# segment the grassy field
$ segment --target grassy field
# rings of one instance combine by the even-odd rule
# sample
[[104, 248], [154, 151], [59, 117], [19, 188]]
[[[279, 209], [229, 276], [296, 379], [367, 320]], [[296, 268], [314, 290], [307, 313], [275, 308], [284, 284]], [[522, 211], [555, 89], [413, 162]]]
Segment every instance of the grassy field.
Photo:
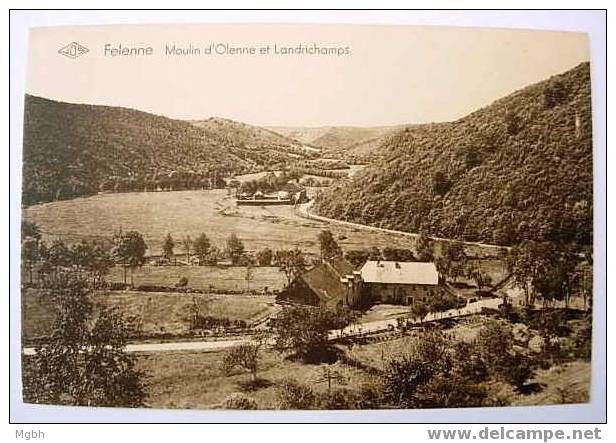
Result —
[[[200, 314], [221, 318], [225, 317], [234, 320], [243, 320], [249, 323], [260, 320], [276, 309], [273, 296], [214, 295], [170, 293], [118, 292], [96, 293], [93, 297], [94, 301], [108, 307], [118, 307], [124, 316], [136, 316], [141, 332], [148, 335], [165, 334], [184, 334], [190, 331], [191, 317], [195, 303], [199, 308]], [[49, 333], [55, 317], [53, 304], [36, 289], [23, 290], [22, 301], [22, 336], [25, 341]]]
[[[148, 393], [147, 403], [150, 407], [161, 408], [211, 409], [219, 404], [229, 395], [240, 390], [238, 383], [249, 379], [249, 374], [226, 377], [220, 368], [223, 353], [179, 353], [164, 353], [138, 356], [137, 368], [146, 371], [150, 376], [147, 383]], [[276, 377], [284, 378], [286, 370], [292, 370], [295, 374], [306, 372], [301, 364], [285, 364], [277, 354], [268, 353], [261, 363], [262, 368], [259, 375], [268, 380], [274, 382]], [[259, 403], [262, 408], [271, 408], [275, 400], [275, 392], [273, 386], [258, 391]]]
[[514, 392], [510, 386], [501, 386], [500, 396], [511, 400], [511, 404], [515, 406], [527, 406], [572, 403], [583, 403], [589, 401], [590, 384], [591, 380], [591, 363], [586, 361], [575, 361], [552, 367], [546, 370], [538, 370], [535, 376], [530, 382], [534, 384], [538, 387], [538, 391], [527, 395], [520, 395]]
[[[180, 408], [207, 409], [219, 406], [226, 397], [236, 392], [242, 392], [242, 383], [251, 379], [249, 374], [241, 372], [227, 377], [221, 370], [222, 353], [179, 353], [164, 353], [139, 356], [137, 367], [149, 373], [148, 388], [148, 405], [155, 408]], [[321, 377], [322, 365], [310, 365], [288, 360], [282, 355], [272, 351], [262, 352], [258, 375], [270, 385], [253, 392], [245, 393], [257, 401], [260, 409], [277, 409], [276, 384], [282, 380], [290, 377], [297, 381], [310, 385], [315, 391], [326, 391], [327, 383], [316, 383]], [[337, 369], [346, 379], [350, 385], [356, 385], [368, 379], [368, 375], [353, 367], [339, 364]], [[334, 388], [339, 385], [334, 382]]]
[[[188, 287], [205, 291], [217, 289], [224, 290], [255, 290], [262, 291], [266, 287], [269, 291], [282, 289], [285, 282], [284, 274], [276, 267], [252, 267], [252, 279], [246, 281], [246, 267], [231, 267], [225, 268], [210, 266], [145, 266], [135, 270], [133, 277], [135, 286], [144, 285], [173, 286], [177, 283], [181, 277], [188, 277]], [[114, 267], [106, 279], [110, 282], [123, 282], [123, 271], [121, 267]], [[130, 282], [130, 270], [127, 277]]]
[[[292, 206], [237, 207], [226, 190], [102, 194], [86, 198], [80, 198], [31, 206], [24, 209], [24, 217], [37, 223], [48, 240], [59, 238], [69, 242], [81, 239], [110, 239], [117, 230], [136, 230], [142, 233], [149, 247], [148, 254], [159, 255], [164, 238], [168, 232], [176, 239], [176, 244], [185, 234], [194, 238], [204, 231], [218, 247], [223, 248], [226, 238], [233, 232], [243, 241], [247, 250], [255, 251], [264, 248], [278, 249], [298, 247], [314, 254], [318, 253], [317, 235], [323, 229], [330, 229], [344, 250], [368, 248], [374, 246], [382, 248], [386, 247], [413, 248], [414, 239], [406, 237], [336, 224], [304, 219], [297, 214]], [[178, 245], [175, 252], [183, 252]]]

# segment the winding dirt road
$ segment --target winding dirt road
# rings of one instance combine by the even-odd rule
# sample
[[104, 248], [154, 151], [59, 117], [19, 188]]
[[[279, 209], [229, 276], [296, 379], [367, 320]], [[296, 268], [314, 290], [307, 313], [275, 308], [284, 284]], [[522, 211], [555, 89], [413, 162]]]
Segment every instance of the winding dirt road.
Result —
[[[317, 215], [310, 211], [314, 200], [311, 200], [310, 202], [297, 205], [296, 210], [297, 214], [308, 219], [329, 223], [334, 223], [348, 226], [354, 228], [386, 233], [396, 235], [408, 237], [416, 239], [420, 234], [377, 227], [350, 222], [326, 217]], [[462, 241], [465, 245], [498, 250], [507, 250], [512, 249], [509, 247], [477, 242], [470, 242]], [[445, 242], [451, 242], [451, 239], [436, 237], [429, 237], [434, 240]]]

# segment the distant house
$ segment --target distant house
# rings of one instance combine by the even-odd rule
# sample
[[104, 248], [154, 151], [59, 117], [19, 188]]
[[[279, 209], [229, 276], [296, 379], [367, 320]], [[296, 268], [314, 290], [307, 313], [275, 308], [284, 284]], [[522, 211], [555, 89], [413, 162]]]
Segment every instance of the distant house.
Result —
[[342, 258], [326, 260], [300, 275], [277, 297], [277, 301], [281, 301], [293, 303], [327, 307], [333, 309], [343, 306], [354, 308], [359, 308], [361, 304], [361, 275], [351, 264]]
[[417, 302], [425, 302], [430, 297], [446, 290], [444, 287], [439, 286], [439, 277], [435, 264], [430, 262], [405, 262], [383, 261], [368, 261], [363, 266], [360, 272], [363, 283], [363, 295], [373, 304], [383, 303], [411, 305]]
[[290, 180], [289, 182], [279, 187], [279, 199], [280, 197], [280, 193], [286, 193], [285, 195], [290, 199], [293, 204], [304, 203], [307, 199], [306, 192], [305, 188]]
[[276, 190], [266, 194], [260, 189], [251, 194], [244, 192], [240, 194], [236, 193], [236, 203], [240, 206], [257, 206], [280, 205], [294, 205], [308, 201], [306, 191], [305, 189], [293, 182], [283, 184]]

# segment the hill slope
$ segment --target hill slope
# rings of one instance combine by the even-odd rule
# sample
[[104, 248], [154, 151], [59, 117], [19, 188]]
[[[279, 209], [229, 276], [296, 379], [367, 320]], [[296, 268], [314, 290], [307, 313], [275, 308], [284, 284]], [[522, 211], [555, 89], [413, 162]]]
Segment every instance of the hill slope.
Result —
[[572, 70], [516, 92], [455, 122], [412, 126], [389, 138], [381, 147], [383, 158], [351, 179], [340, 182], [318, 197], [315, 208], [321, 215], [372, 225], [412, 232], [424, 231], [438, 236], [511, 245], [524, 239], [539, 239], [586, 244], [592, 243], [592, 138], [589, 64], [583, 63]]
[[386, 138], [397, 132], [406, 126], [365, 127], [341, 126], [307, 127], [271, 127], [272, 130], [285, 135], [323, 149], [325, 156], [330, 157], [349, 160], [372, 157]]
[[[23, 171], [23, 203], [28, 204], [91, 194], [101, 191], [122, 191], [164, 189], [187, 189], [222, 185], [222, 177], [237, 174], [255, 172], [294, 160], [298, 157], [310, 157], [309, 151], [290, 152], [291, 148], [279, 149], [275, 146], [253, 145], [226, 126], [205, 125], [201, 127], [190, 123], [125, 108], [64, 103], [27, 95], [25, 99]], [[284, 143], [291, 147], [294, 142], [289, 140]]]
[[253, 149], [282, 152], [299, 157], [313, 157], [319, 155], [320, 150], [287, 136], [283, 135], [271, 130], [228, 119], [216, 117], [212, 117], [205, 120], [192, 121], [194, 125], [212, 132], [223, 134], [235, 143], [240, 143]]

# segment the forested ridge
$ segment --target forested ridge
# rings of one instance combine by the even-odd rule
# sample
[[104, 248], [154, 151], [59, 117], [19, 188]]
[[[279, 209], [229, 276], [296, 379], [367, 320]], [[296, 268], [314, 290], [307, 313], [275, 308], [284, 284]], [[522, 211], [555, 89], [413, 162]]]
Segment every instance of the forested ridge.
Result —
[[313, 158], [318, 157], [320, 153], [320, 149], [281, 134], [269, 129], [251, 125], [229, 119], [217, 117], [211, 117], [205, 120], [192, 121], [192, 123], [197, 126], [208, 130], [224, 137], [230, 142], [240, 146], [256, 148], [265, 151], [267, 155], [272, 153], [267, 151], [273, 150], [304, 158]]
[[411, 126], [386, 139], [380, 148], [381, 158], [354, 177], [339, 182], [319, 195], [315, 208], [322, 215], [371, 225], [412, 232], [424, 232], [437, 236], [508, 245], [531, 239], [592, 244], [592, 143], [590, 77], [589, 64], [583, 63], [571, 70], [520, 90], [454, 122]]
[[313, 146], [321, 148], [325, 157], [343, 159], [352, 163], [367, 163], [378, 156], [378, 148], [388, 137], [403, 129], [407, 125], [399, 125], [395, 126], [368, 127], [348, 126], [303, 127], [271, 127], [275, 132], [300, 140]]
[[[33, 96], [26, 95], [25, 101], [23, 159], [23, 204], [30, 204], [93, 194], [100, 191], [137, 191], [163, 189], [189, 189], [224, 186], [222, 178], [235, 174], [254, 172], [278, 166], [299, 158], [309, 158], [313, 153], [296, 148], [292, 140], [279, 136], [280, 142], [276, 144], [274, 135], [267, 139], [267, 143], [251, 144], [256, 138], [246, 134], [261, 129], [229, 121], [220, 128], [210, 125], [200, 127], [189, 122], [172, 119], [126, 108], [63, 103]], [[233, 124], [240, 128], [235, 131], [228, 130]]]

